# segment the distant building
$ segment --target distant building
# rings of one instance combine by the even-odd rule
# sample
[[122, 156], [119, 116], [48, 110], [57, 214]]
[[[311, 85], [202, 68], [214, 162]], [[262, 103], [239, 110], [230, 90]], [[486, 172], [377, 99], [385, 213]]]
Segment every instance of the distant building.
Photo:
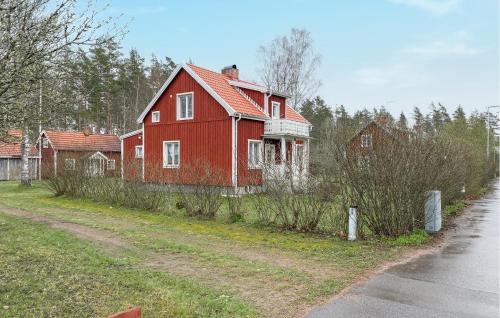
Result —
[[80, 132], [58, 131], [45, 130], [41, 132], [39, 139], [37, 143], [37, 148], [41, 150], [41, 171], [42, 177], [45, 177], [61, 175], [68, 171], [74, 171], [81, 168], [89, 176], [120, 176], [121, 162], [120, 153], [121, 153], [119, 136], [113, 135], [91, 134], [90, 129], [85, 129]]
[[[21, 145], [22, 131], [17, 129], [15, 130], [9, 130], [6, 137], [0, 141], [0, 181], [9, 180], [19, 180], [21, 175], [21, 168], [22, 164], [21, 157]], [[39, 158], [37, 149], [33, 145], [29, 144], [28, 146], [30, 179], [37, 179], [38, 173]]]
[[367, 155], [372, 152], [380, 149], [389, 143], [395, 141], [407, 141], [411, 140], [412, 136], [410, 132], [399, 129], [389, 125], [385, 118], [381, 118], [370, 122], [357, 132], [348, 143], [347, 150], [350, 153], [354, 153], [362, 155]]

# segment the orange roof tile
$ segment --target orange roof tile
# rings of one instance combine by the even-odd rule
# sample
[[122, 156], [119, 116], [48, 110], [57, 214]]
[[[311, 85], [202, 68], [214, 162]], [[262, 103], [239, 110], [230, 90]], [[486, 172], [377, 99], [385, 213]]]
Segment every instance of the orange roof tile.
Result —
[[[18, 129], [8, 130], [8, 135], [12, 136], [11, 140], [0, 142], [0, 157], [21, 157], [21, 144], [22, 130]], [[38, 151], [33, 145], [29, 144], [29, 157], [33, 157], [38, 155]]]
[[263, 118], [267, 118], [267, 116], [260, 110], [253, 105], [233, 87], [227, 81], [232, 79], [225, 75], [196, 66], [192, 64], [187, 65], [228, 104], [238, 113]]
[[120, 152], [121, 150], [119, 137], [115, 135], [92, 134], [86, 135], [82, 132], [52, 131], [45, 131], [45, 133], [54, 148], [58, 150], [69, 150], [84, 151], [88, 150], [93, 151], [105, 151]]
[[286, 104], [285, 113], [285, 117], [290, 120], [300, 122], [309, 124], [309, 120], [308, 122], [301, 114], [296, 111], [291, 107], [287, 105]]

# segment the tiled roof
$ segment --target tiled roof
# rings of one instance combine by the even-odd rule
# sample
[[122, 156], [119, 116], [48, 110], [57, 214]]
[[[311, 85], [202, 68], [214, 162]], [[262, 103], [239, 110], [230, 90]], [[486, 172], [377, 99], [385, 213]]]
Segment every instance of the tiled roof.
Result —
[[267, 116], [253, 105], [245, 98], [233, 87], [227, 81], [232, 79], [225, 75], [196, 66], [192, 64], [187, 65], [228, 104], [238, 113], [263, 118], [267, 118]]
[[[11, 142], [0, 142], [0, 157], [21, 157], [21, 144], [20, 139], [22, 136], [22, 131], [18, 129], [13, 130], [9, 130], [7, 134], [13, 137]], [[30, 144], [29, 147], [29, 157], [38, 156], [38, 151], [34, 146]]]
[[291, 107], [287, 105], [286, 104], [285, 113], [285, 117], [290, 120], [300, 122], [309, 124], [309, 120], [308, 122], [301, 114], [296, 111]]
[[58, 150], [69, 150], [84, 151], [88, 150], [93, 151], [105, 151], [120, 152], [121, 150], [119, 137], [115, 135], [92, 134], [86, 135], [82, 132], [52, 131], [45, 131], [45, 133], [54, 148]]

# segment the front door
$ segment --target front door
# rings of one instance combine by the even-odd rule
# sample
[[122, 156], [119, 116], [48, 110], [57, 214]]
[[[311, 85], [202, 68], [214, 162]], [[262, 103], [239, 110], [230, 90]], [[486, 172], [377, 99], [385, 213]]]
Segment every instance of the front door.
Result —
[[92, 158], [88, 160], [88, 170], [89, 176], [103, 176], [104, 172], [104, 160], [101, 158]]

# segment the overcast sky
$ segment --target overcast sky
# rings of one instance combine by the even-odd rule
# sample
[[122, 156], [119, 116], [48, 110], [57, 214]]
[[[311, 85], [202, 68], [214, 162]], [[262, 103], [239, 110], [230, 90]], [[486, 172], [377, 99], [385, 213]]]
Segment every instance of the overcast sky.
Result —
[[256, 51], [259, 45], [268, 43], [278, 35], [287, 34], [292, 27], [308, 29], [313, 36], [315, 49], [322, 57], [322, 65], [318, 75], [323, 84], [318, 92], [331, 106], [343, 104], [351, 113], [359, 109], [383, 105], [395, 115], [403, 111], [410, 113], [416, 104], [426, 111], [432, 101], [444, 103], [451, 111], [460, 103], [469, 114], [474, 108], [484, 112], [486, 106], [499, 104], [499, 9], [497, 0], [357, 0], [313, 1], [299, 0], [277, 1], [208, 1], [112, 0], [110, 10], [112, 14], [124, 13], [124, 20], [134, 18], [129, 27], [130, 31], [123, 41], [124, 53], [134, 46], [147, 59], [152, 54], [172, 57], [177, 63], [192, 59], [196, 65], [216, 70], [226, 65], [237, 64], [242, 78], [258, 81]]

